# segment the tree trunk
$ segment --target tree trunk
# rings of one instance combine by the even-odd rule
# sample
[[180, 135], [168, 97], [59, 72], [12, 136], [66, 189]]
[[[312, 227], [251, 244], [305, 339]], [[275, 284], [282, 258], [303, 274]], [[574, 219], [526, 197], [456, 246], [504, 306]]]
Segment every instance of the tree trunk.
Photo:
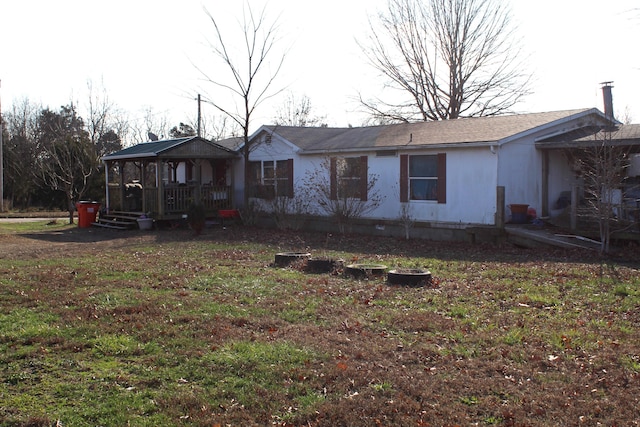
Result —
[[74, 216], [75, 206], [73, 201], [72, 198], [68, 197], [68, 206], [69, 220], [69, 224], [73, 224], [74, 222]]

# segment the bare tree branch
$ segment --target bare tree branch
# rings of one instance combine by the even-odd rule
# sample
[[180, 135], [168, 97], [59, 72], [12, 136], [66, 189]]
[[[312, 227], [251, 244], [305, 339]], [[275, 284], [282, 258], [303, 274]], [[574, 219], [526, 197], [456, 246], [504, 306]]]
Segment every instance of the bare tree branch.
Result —
[[403, 121], [427, 121], [502, 114], [510, 111], [528, 92], [530, 76], [523, 72], [519, 59], [520, 51], [511, 29], [508, 8], [498, 0], [434, 0], [427, 2], [416, 0], [389, 0], [387, 13], [380, 13], [377, 22], [370, 21], [371, 34], [366, 45], [360, 44], [370, 62], [387, 80], [387, 86], [400, 101], [361, 100], [362, 106], [376, 119]]
[[616, 232], [623, 231], [634, 225], [637, 218], [630, 222], [627, 219], [623, 200], [626, 192], [637, 191], [636, 187], [627, 185], [628, 177], [627, 171], [630, 165], [631, 147], [617, 143], [615, 136], [619, 130], [618, 128], [604, 128], [593, 134], [593, 143], [568, 156], [570, 158], [574, 156], [579, 175], [583, 179], [585, 201], [587, 208], [583, 216], [588, 220], [594, 221], [597, 225], [601, 242], [600, 253], [609, 253], [612, 235]]
[[[206, 13], [213, 25], [216, 42], [211, 44], [212, 51], [225, 67], [227, 71], [227, 79], [219, 75], [220, 69], [215, 69], [218, 74], [214, 75], [197, 67], [207, 81], [217, 87], [228, 91], [241, 105], [239, 109], [237, 103], [231, 108], [216, 100], [205, 100], [225, 115], [232, 119], [242, 130], [244, 139], [243, 154], [246, 165], [252, 148], [249, 138], [249, 130], [252, 117], [257, 107], [283, 90], [271, 91], [275, 80], [283, 66], [285, 58], [285, 53], [273, 63], [269, 61], [273, 54], [273, 50], [277, 40], [278, 27], [276, 20], [269, 26], [266, 15], [266, 8], [256, 15], [250, 7], [247, 0], [243, 5], [243, 13], [240, 25], [242, 45], [239, 54], [231, 49], [233, 36], [226, 37], [223, 33], [216, 18], [210, 12], [205, 9]], [[245, 186], [249, 185], [249, 170], [245, 167]], [[245, 191], [244, 205], [249, 206], [249, 191]]]
[[276, 114], [274, 118], [274, 124], [280, 126], [290, 126], [305, 127], [322, 126], [322, 122], [326, 117], [316, 116], [312, 115], [312, 106], [311, 101], [308, 96], [304, 95], [300, 98], [296, 98], [294, 94], [290, 92], [281, 106], [276, 110]]

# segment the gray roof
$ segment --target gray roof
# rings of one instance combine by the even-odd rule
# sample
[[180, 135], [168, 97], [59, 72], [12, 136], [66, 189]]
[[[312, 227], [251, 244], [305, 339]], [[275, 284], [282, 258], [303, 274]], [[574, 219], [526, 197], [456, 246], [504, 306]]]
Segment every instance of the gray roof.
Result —
[[304, 152], [409, 148], [434, 145], [484, 143], [497, 143], [541, 127], [576, 117], [594, 114], [604, 117], [597, 109], [578, 109], [551, 112], [497, 116], [401, 124], [355, 128], [310, 128], [278, 126], [266, 126], [265, 129], [278, 135], [300, 148]]
[[244, 137], [231, 137], [233, 138], [229, 138], [221, 140], [215, 141], [215, 143], [224, 147], [230, 150], [236, 151], [240, 148], [239, 147], [243, 145], [244, 141]]
[[[537, 141], [536, 146], [540, 148], [556, 149], [561, 148], [573, 148], [600, 145], [605, 140], [611, 142], [611, 145], [630, 146], [640, 147], [640, 124], [625, 124], [604, 128], [601, 126], [589, 126], [571, 131], [563, 134], [557, 135]], [[610, 132], [605, 134], [603, 131]]]

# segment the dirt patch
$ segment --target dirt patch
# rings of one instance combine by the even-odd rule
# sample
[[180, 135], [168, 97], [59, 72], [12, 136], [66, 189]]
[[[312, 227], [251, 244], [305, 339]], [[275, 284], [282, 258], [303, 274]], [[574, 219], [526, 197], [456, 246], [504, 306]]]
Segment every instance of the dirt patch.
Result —
[[[315, 249], [311, 256], [317, 256], [319, 251], [334, 250], [353, 252], [365, 254], [382, 254], [408, 256], [420, 252], [428, 252], [439, 257], [458, 259], [461, 255], [491, 259], [494, 251], [520, 258], [552, 259], [574, 257], [586, 261], [603, 260], [595, 251], [579, 249], [535, 249], [527, 250], [507, 244], [500, 246], [477, 244], [471, 245], [464, 242], [437, 242], [419, 239], [407, 240], [396, 238], [356, 235], [345, 235], [307, 232], [301, 231], [297, 232], [239, 226], [223, 228], [217, 227], [205, 229], [201, 236], [194, 235], [193, 231], [185, 228], [163, 228], [150, 231], [130, 230], [112, 230], [93, 227], [89, 228], [76, 228], [28, 233], [0, 234], [0, 258], [15, 258], [26, 257], [30, 258], [47, 257], [58, 252], [71, 253], [106, 250], [136, 245], [178, 241], [219, 239], [234, 241], [246, 241], [266, 243], [285, 250], [300, 251], [306, 252], [311, 248]], [[615, 249], [608, 259], [618, 262], [637, 263], [640, 258], [640, 247], [636, 244]], [[355, 258], [346, 262], [358, 262]], [[57, 219], [58, 224], [65, 220]]]
[[32, 258], [46, 258], [56, 254], [64, 253], [69, 254], [91, 251], [104, 250], [115, 247], [123, 247], [155, 240], [157, 236], [135, 232], [116, 232], [92, 228], [86, 229], [75, 228], [62, 231], [47, 231], [31, 233], [5, 234], [0, 234], [0, 258], [9, 259]]

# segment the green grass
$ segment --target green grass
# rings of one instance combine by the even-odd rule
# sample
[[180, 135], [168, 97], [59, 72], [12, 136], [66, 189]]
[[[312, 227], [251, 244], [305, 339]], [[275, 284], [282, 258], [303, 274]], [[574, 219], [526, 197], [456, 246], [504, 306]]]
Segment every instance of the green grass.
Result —
[[36, 232], [49, 231], [47, 232], [56, 231], [64, 231], [77, 228], [77, 225], [68, 224], [68, 218], [57, 218], [54, 224], [49, 220], [21, 222], [8, 222], [6, 223], [0, 222], [0, 233], [21, 233]]
[[[326, 251], [336, 257], [366, 263], [430, 269], [436, 280], [434, 287], [408, 288], [387, 285], [382, 277], [356, 281], [337, 274], [307, 274], [295, 268], [271, 268], [274, 253], [287, 249], [285, 237], [298, 244], [298, 236], [258, 233], [245, 237], [238, 231], [238, 238], [220, 237], [212, 232], [195, 239], [185, 232], [172, 239], [158, 231], [133, 244], [133, 231], [101, 250], [55, 246], [48, 254], [18, 259], [0, 258], [0, 425], [129, 425], [421, 425], [502, 425], [508, 420], [535, 426], [575, 423], [579, 416], [606, 424], [631, 420], [638, 403], [640, 275], [636, 266], [603, 262], [567, 252], [547, 255], [496, 248], [409, 242], [407, 249], [394, 239], [384, 240], [388, 253], [378, 251], [380, 240], [368, 246], [365, 238], [345, 239]], [[1, 227], [0, 237], [47, 232], [42, 224]]]

